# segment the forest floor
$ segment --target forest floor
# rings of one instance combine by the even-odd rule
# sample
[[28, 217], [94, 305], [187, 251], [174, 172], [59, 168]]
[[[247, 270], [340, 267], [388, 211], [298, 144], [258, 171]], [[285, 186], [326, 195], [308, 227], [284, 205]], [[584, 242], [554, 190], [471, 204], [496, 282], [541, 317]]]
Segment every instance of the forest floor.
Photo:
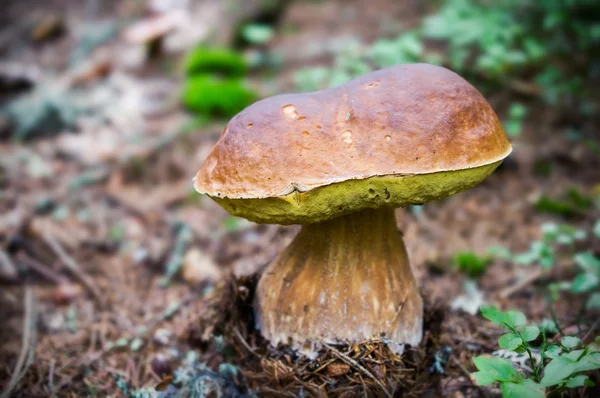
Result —
[[[548, 308], [547, 285], [574, 277], [573, 258], [566, 257], [548, 272], [494, 257], [474, 286], [452, 264], [454, 254], [470, 250], [483, 256], [488, 248], [499, 245], [520, 253], [541, 237], [540, 225], [547, 222], [565, 223], [589, 231], [600, 216], [598, 207], [560, 215], [539, 211], [539, 197], [562, 198], [571, 190], [592, 197], [600, 192], [600, 158], [582, 142], [566, 139], [563, 119], [552, 109], [540, 106], [526, 119], [521, 136], [513, 139], [514, 153], [484, 183], [466, 192], [418, 208], [397, 210], [397, 216], [425, 302], [425, 333], [422, 345], [396, 357], [378, 342], [357, 347], [325, 349], [317, 363], [295, 358], [289, 351], [269, 348], [252, 326], [251, 302], [257, 274], [293, 237], [299, 228], [255, 224], [231, 217], [214, 202], [193, 192], [192, 178], [226, 123], [216, 120], [197, 128], [174, 96], [182, 80], [173, 55], [148, 56], [126, 30], [149, 15], [142, 2], [36, 1], [34, 6], [8, 1], [0, 35], [0, 104], [6, 105], [18, 93], [36, 89], [37, 98], [22, 110], [34, 120], [42, 102], [69, 108], [71, 102], [86, 106], [88, 113], [60, 131], [40, 128], [25, 141], [10, 140], [14, 128], [0, 121], [0, 235], [0, 317], [0, 391], [11, 385], [12, 396], [122, 396], [124, 390], [151, 387], [173, 392], [181, 385], [171, 383], [174, 370], [188, 365], [216, 381], [225, 397], [257, 390], [261, 396], [335, 395], [340, 396], [492, 396], [498, 392], [476, 386], [469, 374], [475, 369], [471, 357], [495, 351], [502, 331], [480, 316], [451, 306], [459, 296], [523, 312], [532, 323], [555, 317], [565, 334], [597, 335], [597, 314], [581, 314], [582, 298], [565, 293]], [[327, 49], [299, 55], [296, 50], [353, 36], [369, 43], [377, 37], [394, 34], [414, 24], [425, 11], [417, 2], [374, 1], [364, 10], [357, 1], [297, 2], [284, 12], [269, 48], [281, 54], [282, 66], [274, 80], [256, 72], [251, 81], [264, 93], [292, 91], [292, 73], [303, 67], [332, 61]], [[235, 24], [253, 15], [252, 4], [234, 14], [213, 1], [201, 1], [192, 19], [200, 25], [218, 22], [222, 31], [215, 41], [227, 41]], [[502, 116], [511, 94], [499, 93], [488, 98]], [[600, 254], [600, 240], [590, 237], [575, 244]], [[339, 27], [339, 15], [347, 15], [350, 22]], [[443, 371], [431, 370], [438, 363]]]

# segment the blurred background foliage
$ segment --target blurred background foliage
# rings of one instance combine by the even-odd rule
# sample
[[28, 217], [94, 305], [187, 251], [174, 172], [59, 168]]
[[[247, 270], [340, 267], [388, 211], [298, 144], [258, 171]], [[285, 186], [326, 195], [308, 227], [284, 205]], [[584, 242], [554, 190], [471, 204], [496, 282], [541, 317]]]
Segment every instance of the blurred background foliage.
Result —
[[[341, 42], [334, 53], [332, 65], [301, 68], [294, 73], [293, 80], [297, 91], [311, 91], [338, 85], [372, 70], [408, 62], [426, 62], [449, 67], [477, 86], [485, 94], [510, 91], [513, 98], [502, 113], [507, 134], [514, 137], [521, 133], [523, 122], [531, 113], [529, 109], [535, 102], [553, 106], [561, 113], [583, 120], [598, 117], [600, 88], [600, 2], [593, 0], [501, 0], [495, 1], [473, 0], [437, 0], [427, 4], [428, 14], [416, 27], [403, 31], [394, 37], [381, 37], [367, 44], [356, 38]], [[259, 15], [249, 20], [241, 20], [235, 28], [232, 47], [202, 45], [188, 52], [181, 63], [186, 77], [180, 100], [189, 111], [207, 116], [229, 118], [259, 97], [271, 94], [249, 85], [247, 77], [259, 70], [266, 78], [281, 69], [280, 55], [267, 47], [276, 34], [294, 34], [278, 26], [277, 21], [289, 1], [268, 2], [262, 5]], [[76, 115], [90, 111], [62, 87], [45, 87], [32, 95], [3, 106], [2, 112], [15, 128], [15, 138], [25, 138], [38, 126], [51, 128], [72, 126]], [[87, 56], [92, 49], [113, 37], [117, 32], [115, 23], [96, 23], [85, 28], [80, 45], [72, 52], [70, 64], [75, 65]], [[574, 122], [567, 133], [571, 139], [586, 139], [579, 128], [580, 122]], [[600, 153], [600, 146], [590, 141], [589, 146]]]
[[367, 46], [357, 42], [346, 46], [336, 58], [332, 68], [323, 67], [311, 68], [300, 71], [295, 76], [297, 87], [304, 92], [340, 84], [370, 70], [408, 62], [424, 62], [443, 65], [461, 74], [485, 93], [510, 89], [527, 100], [511, 104], [505, 125], [508, 135], [515, 136], [520, 133], [522, 120], [527, 116], [527, 101], [535, 100], [574, 112], [584, 118], [597, 114], [600, 73], [600, 2], [592, 0], [504, 0], [492, 1], [470, 0], [445, 0], [437, 2], [437, 10], [424, 19], [418, 28], [400, 34], [394, 38], [382, 38]]

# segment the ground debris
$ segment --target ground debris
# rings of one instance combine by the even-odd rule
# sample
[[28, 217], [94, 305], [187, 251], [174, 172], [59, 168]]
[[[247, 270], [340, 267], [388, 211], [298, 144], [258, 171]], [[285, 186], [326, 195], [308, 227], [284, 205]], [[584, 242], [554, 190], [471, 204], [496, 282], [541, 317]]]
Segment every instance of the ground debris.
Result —
[[[420, 396], [427, 391], [435, 392], [438, 379], [430, 376], [430, 371], [422, 359], [437, 350], [435, 340], [426, 337], [423, 346], [418, 348], [407, 348], [402, 356], [398, 355], [387, 345], [385, 340], [377, 340], [348, 345], [336, 345], [324, 344], [315, 359], [310, 359], [297, 353], [285, 346], [271, 347], [254, 327], [251, 310], [252, 296], [256, 278], [243, 278], [237, 283], [238, 303], [232, 319], [226, 327], [226, 341], [236, 353], [236, 357], [233, 361], [244, 375], [250, 387], [256, 390], [260, 396], [275, 397], [284, 392], [293, 396], [300, 394], [307, 396], [379, 396], [383, 397], [398, 396]], [[427, 319], [426, 323], [437, 323], [441, 318], [437, 320]], [[429, 312], [435, 314], [438, 310]]]

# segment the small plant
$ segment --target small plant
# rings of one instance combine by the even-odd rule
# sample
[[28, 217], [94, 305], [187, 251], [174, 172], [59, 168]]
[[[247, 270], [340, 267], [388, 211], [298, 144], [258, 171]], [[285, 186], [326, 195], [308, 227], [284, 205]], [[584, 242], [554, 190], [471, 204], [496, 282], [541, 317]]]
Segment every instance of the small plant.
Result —
[[600, 293], [597, 292], [600, 287], [600, 259], [589, 252], [579, 252], [574, 257], [574, 261], [580, 269], [577, 275], [570, 281], [564, 281], [550, 285], [550, 289], [556, 298], [560, 290], [569, 291], [573, 294], [578, 295], [590, 294], [589, 295], [584, 306], [584, 310], [600, 309]]
[[379, 67], [386, 67], [404, 63], [421, 61], [424, 50], [424, 46], [422, 41], [416, 32], [410, 32], [392, 39], [380, 39], [375, 42], [368, 51], [368, 57], [373, 63]]
[[[517, 93], [538, 99], [549, 105], [569, 107], [578, 115], [588, 116], [593, 113], [595, 97], [592, 84], [600, 64], [599, 52], [594, 50], [600, 45], [600, 24], [595, 16], [600, 14], [600, 2], [592, 0], [545, 1], [532, 1], [501, 0], [495, 1], [469, 0], [445, 0], [439, 2], [439, 8], [418, 27], [391, 38], [380, 38], [370, 45], [352, 43], [337, 54], [332, 68], [319, 67], [300, 71], [295, 75], [295, 83], [300, 90], [309, 91], [338, 85], [366, 71], [409, 62], [425, 62], [446, 66], [467, 78], [482, 90], [509, 88]], [[518, 136], [528, 112], [522, 104], [514, 102], [509, 109], [505, 124], [507, 135]], [[597, 144], [590, 139], [588, 145], [593, 150], [599, 151]], [[573, 58], [573, 63], [564, 61]]]
[[268, 43], [273, 38], [274, 32], [272, 27], [268, 25], [264, 24], [260, 24], [252, 23], [243, 26], [240, 32], [243, 39], [248, 43], [254, 45], [263, 45]]
[[[588, 235], [586, 231], [569, 225], [559, 225], [552, 223], [546, 223], [541, 226], [542, 234], [542, 240], [532, 242], [529, 249], [525, 252], [513, 254], [504, 247], [496, 247], [490, 248], [489, 253], [521, 265], [530, 265], [537, 264], [544, 269], [551, 269], [555, 264], [559, 254], [558, 247], [567, 248], [567, 258], [572, 260], [578, 267], [578, 273], [570, 280], [565, 280], [548, 285], [548, 300], [558, 300], [562, 291], [567, 291], [574, 295], [587, 296], [580, 310], [580, 314], [587, 310], [595, 310], [600, 309], [600, 294], [598, 290], [600, 286], [600, 259], [591, 252], [583, 251], [576, 251], [576, 242], [586, 239]], [[595, 223], [592, 233], [595, 237], [599, 223]]]
[[225, 48], [213, 48], [199, 47], [188, 54], [184, 61], [184, 69], [187, 75], [213, 74], [230, 77], [241, 77], [245, 75], [249, 69], [246, 61], [242, 55], [232, 50]]
[[183, 104], [189, 109], [201, 114], [227, 117], [231, 117], [259, 98], [253, 90], [252, 90], [240, 79], [226, 79], [211, 75], [200, 75], [189, 78], [185, 83], [183, 90]]
[[[533, 325], [527, 325], [527, 320], [524, 314], [513, 310], [505, 312], [500, 311], [493, 307], [481, 307], [481, 313], [485, 318], [507, 329], [509, 332], [500, 337], [498, 344], [501, 348], [521, 354], [526, 353], [533, 373], [530, 377], [518, 372], [509, 361], [502, 358], [479, 356], [473, 359], [478, 371], [473, 374], [478, 384], [484, 386], [499, 382], [503, 397], [545, 397], [545, 389], [552, 388], [549, 392], [558, 393], [570, 388], [574, 388], [595, 385], [584, 372], [600, 369], [600, 352], [594, 351], [587, 345], [582, 344], [581, 340], [574, 336], [566, 336], [561, 339], [559, 344], [548, 344], [545, 331]], [[541, 354], [541, 359], [538, 364], [532, 354], [538, 350]], [[539, 349], [532, 346], [532, 342], [536, 341], [541, 337], [542, 343]], [[596, 337], [596, 341], [600, 341], [600, 337]]]
[[473, 252], [467, 251], [465, 252], [460, 252], [454, 255], [452, 261], [459, 271], [463, 273], [472, 278], [478, 277], [485, 271], [487, 267], [491, 262], [491, 258], [488, 256], [480, 256]]
[[[525, 252], [513, 254], [504, 247], [491, 247], [489, 252], [517, 264], [524, 265], [538, 264], [544, 269], [551, 269], [557, 261], [557, 245], [570, 249], [568, 254], [572, 257], [573, 262], [578, 266], [579, 271], [572, 280], [555, 283], [549, 285], [550, 298], [554, 300], [558, 299], [560, 291], [568, 291], [575, 295], [587, 295], [586, 301], [581, 310], [600, 309], [600, 295], [597, 291], [600, 286], [600, 259], [591, 252], [576, 252], [575, 247], [576, 242], [586, 239], [588, 235], [586, 231], [569, 225], [558, 225], [554, 223], [546, 223], [541, 226], [542, 240], [532, 242], [529, 249]], [[596, 222], [592, 231], [593, 236], [597, 236], [600, 222]]]
[[520, 103], [512, 103], [509, 109], [509, 115], [508, 119], [504, 123], [504, 127], [505, 131], [509, 136], [513, 137], [518, 136], [521, 134], [523, 122], [527, 114], [527, 108]]
[[184, 62], [184, 70], [188, 76], [183, 86], [182, 101], [185, 107], [190, 110], [204, 116], [231, 117], [258, 99], [258, 95], [246, 83], [243, 79], [248, 70], [247, 62], [241, 54], [225, 48], [210, 48], [200, 47], [189, 53]]
[[557, 255], [555, 245], [564, 246], [573, 248], [576, 241], [580, 241], [586, 239], [587, 235], [586, 231], [574, 227], [566, 224], [559, 225], [554, 223], [543, 223], [541, 227], [542, 235], [541, 240], [531, 242], [529, 249], [521, 253], [512, 253], [504, 247], [491, 247], [488, 252], [504, 259], [512, 261], [520, 265], [527, 265], [538, 264], [543, 268], [548, 269], [553, 267], [556, 261]]
[[576, 276], [571, 284], [571, 291], [574, 293], [585, 293], [597, 290], [600, 285], [600, 259], [589, 252], [582, 252], [584, 253], [579, 253], [574, 257], [575, 263], [580, 267], [580, 273]]
[[583, 194], [574, 188], [569, 188], [561, 198], [551, 198], [547, 196], [541, 196], [537, 201], [535, 205], [536, 210], [541, 213], [549, 213], [565, 217], [581, 214], [593, 207], [594, 203], [593, 199]]

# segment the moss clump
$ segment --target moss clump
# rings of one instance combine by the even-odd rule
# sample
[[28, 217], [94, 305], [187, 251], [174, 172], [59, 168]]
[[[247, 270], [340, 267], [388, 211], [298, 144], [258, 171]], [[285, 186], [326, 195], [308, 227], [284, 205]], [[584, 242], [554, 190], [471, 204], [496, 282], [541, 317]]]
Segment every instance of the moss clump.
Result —
[[232, 50], [224, 48], [212, 48], [200, 47], [190, 52], [187, 56], [184, 62], [184, 69], [187, 75], [210, 74], [215, 74], [230, 77], [241, 77], [245, 75], [249, 69], [246, 61], [242, 55]]
[[232, 50], [224, 48], [210, 48], [200, 47], [190, 52], [184, 62], [184, 69], [188, 76], [184, 84], [182, 96], [182, 102], [188, 110], [207, 116], [225, 117], [230, 118], [258, 99], [257, 93], [248, 86], [243, 79], [248, 70], [247, 62], [242, 55]]
[[188, 109], [199, 113], [227, 117], [231, 117], [258, 99], [256, 93], [252, 90], [240, 79], [225, 79], [211, 75], [202, 75], [189, 78], [184, 85], [182, 97], [183, 103]]

